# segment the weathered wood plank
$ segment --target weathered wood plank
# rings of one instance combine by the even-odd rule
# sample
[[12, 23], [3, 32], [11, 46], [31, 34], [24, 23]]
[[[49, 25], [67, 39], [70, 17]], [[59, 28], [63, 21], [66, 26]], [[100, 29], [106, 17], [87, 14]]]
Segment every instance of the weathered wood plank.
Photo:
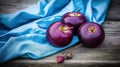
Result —
[[40, 0], [0, 0], [0, 3], [22, 3], [27, 4], [31, 4], [31, 5], [36, 3]]
[[[12, 13], [20, 10], [28, 7], [32, 5], [37, 3], [39, 0], [0, 0], [0, 13]], [[106, 20], [112, 20], [119, 21], [120, 19], [120, 11], [119, 7], [120, 3], [120, 0], [111, 0], [111, 2], [109, 10], [106, 17]], [[7, 8], [7, 9], [6, 10], [6, 8]]]
[[68, 64], [43, 64], [45, 63], [41, 64], [37, 63], [38, 64], [28, 64], [24, 63], [23, 65], [19, 64], [15, 64], [3, 65], [0, 67], [11, 67], [9, 66], [16, 67], [120, 67], [120, 64], [116, 63], [112, 64], [108, 63], [103, 64], [105, 63], [101, 64], [102, 63], [96, 63], [92, 64], [94, 63], [88, 64], [83, 62], [83, 64], [79, 63], [73, 64], [74, 63]]
[[0, 14], [7, 13], [13, 13], [19, 11], [19, 10], [24, 9], [32, 5], [36, 4], [39, 0], [0, 0]]
[[111, 3], [106, 17], [106, 20], [111, 20], [114, 21], [112, 20], [116, 21], [120, 21], [120, 7], [119, 9], [120, 5], [120, 0], [111, 0]]

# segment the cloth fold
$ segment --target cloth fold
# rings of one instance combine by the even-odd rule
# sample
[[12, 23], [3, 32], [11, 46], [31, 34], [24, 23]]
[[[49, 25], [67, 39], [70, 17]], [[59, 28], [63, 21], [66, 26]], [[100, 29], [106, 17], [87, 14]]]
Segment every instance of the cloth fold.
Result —
[[5, 62], [9, 60], [13, 59], [17, 57], [30, 58], [34, 59], [38, 59], [43, 58], [49, 56], [69, 47], [74, 45], [75, 43], [79, 42], [77, 36], [74, 36], [71, 43], [67, 46], [62, 48], [58, 48], [50, 45], [46, 38], [46, 31], [50, 24], [55, 23], [53, 22], [60, 21], [62, 16], [62, 15], [68, 12], [74, 12], [78, 11], [79, 8], [80, 10], [80, 12], [86, 16], [88, 22], [95, 22], [99, 24], [101, 24], [104, 22], [106, 13], [110, 2], [110, 0], [41, 0], [36, 4], [31, 6], [25, 9], [23, 9], [15, 13], [10, 14], [6, 14], [0, 15], [0, 63]]

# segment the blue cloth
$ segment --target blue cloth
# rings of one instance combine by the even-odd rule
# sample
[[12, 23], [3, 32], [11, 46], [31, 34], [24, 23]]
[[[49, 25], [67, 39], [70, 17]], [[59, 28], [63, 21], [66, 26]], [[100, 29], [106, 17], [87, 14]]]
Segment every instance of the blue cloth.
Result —
[[105, 17], [110, 1], [111, 0], [40, 0], [38, 3], [27, 8], [19, 11], [15, 13], [9, 14], [4, 14], [0, 15], [0, 62], [2, 63], [17, 57], [22, 57], [27, 58], [38, 59], [46, 57], [56, 53], [73, 45], [79, 41], [77, 37], [78, 36], [74, 36], [71, 43], [68, 46], [61, 48], [54, 47], [50, 45], [46, 38], [46, 31], [50, 24], [56, 21], [62, 20], [61, 19], [62, 15], [68, 12], [74, 12], [78, 11], [79, 8], [80, 10], [80, 12], [86, 16], [88, 22], [95, 22], [99, 24], [102, 24], [104, 21]]

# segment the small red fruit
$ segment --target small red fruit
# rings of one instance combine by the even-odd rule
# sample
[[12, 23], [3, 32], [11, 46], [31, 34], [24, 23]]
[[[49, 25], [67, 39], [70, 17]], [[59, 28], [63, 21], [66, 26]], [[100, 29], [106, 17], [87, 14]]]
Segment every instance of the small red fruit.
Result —
[[59, 56], [55, 57], [57, 58], [56, 62], [57, 60], [57, 63], [61, 63], [65, 61], [63, 60], [65, 60], [63, 56]]
[[52, 45], [58, 47], [63, 47], [68, 45], [71, 41], [73, 37], [73, 27], [71, 25], [60, 22], [56, 22], [52, 24], [51, 24], [47, 30], [47, 35], [46, 33], [47, 39], [51, 44]]
[[65, 14], [64, 14], [62, 18], [62, 20], [65, 24], [66, 23], [73, 25], [74, 29], [74, 34], [77, 34], [77, 32], [76, 32], [81, 24], [86, 22], [86, 19], [84, 15], [79, 12], [69, 12]]
[[89, 22], [90, 23], [85, 23], [80, 26], [78, 30], [78, 37], [81, 42], [84, 46], [91, 47], [91, 48], [99, 46], [103, 41], [105, 37], [105, 33], [103, 28], [98, 24], [97, 23]]

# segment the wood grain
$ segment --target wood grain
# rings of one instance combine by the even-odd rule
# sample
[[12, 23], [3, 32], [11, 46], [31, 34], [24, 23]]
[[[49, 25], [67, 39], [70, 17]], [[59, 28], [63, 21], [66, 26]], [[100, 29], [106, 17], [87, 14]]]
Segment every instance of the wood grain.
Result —
[[37, 3], [38, 3], [39, 0], [0, 0], [0, 14], [9, 13], [13, 13], [18, 11], [22, 9], [24, 9], [33, 5]]
[[119, 21], [120, 21], [120, 7], [119, 9], [120, 5], [120, 1], [118, 0], [111, 0], [111, 3], [106, 17], [106, 20]]
[[[16, 12], [20, 10], [28, 7], [32, 5], [37, 3], [39, 0], [8, 0], [10, 1], [6, 0], [0, 0], [0, 14], [7, 13], [11, 13]], [[111, 0], [111, 3], [109, 9], [107, 13], [106, 20], [120, 21], [120, 8], [119, 10], [120, 1], [118, 0]]]
[[[105, 30], [105, 34], [106, 36], [104, 41], [101, 46], [100, 46], [96, 48], [90, 49], [91, 48], [80, 47], [73, 50], [74, 57], [70, 60], [68, 60], [61, 64], [57, 64], [55, 60], [56, 60], [56, 56], [60, 55], [65, 52], [79, 45], [80, 44], [77, 44], [74, 46], [51, 56], [38, 60], [26, 59], [18, 58], [9, 62], [2, 64], [0, 64], [0, 67], [10, 67], [8, 66], [17, 67], [15, 66], [20, 67], [51, 67], [49, 66], [54, 67], [81, 67], [79, 66], [84, 67], [90, 66], [93, 67], [101, 66], [108, 67], [120, 67], [120, 10], [119, 8], [120, 4], [120, 0], [112, 0], [110, 6], [109, 10], [107, 14], [105, 23], [102, 25]], [[7, 13], [12, 13], [17, 11], [28, 7], [38, 2], [38, 0], [7, 0], [0, 0], [0, 14]]]

